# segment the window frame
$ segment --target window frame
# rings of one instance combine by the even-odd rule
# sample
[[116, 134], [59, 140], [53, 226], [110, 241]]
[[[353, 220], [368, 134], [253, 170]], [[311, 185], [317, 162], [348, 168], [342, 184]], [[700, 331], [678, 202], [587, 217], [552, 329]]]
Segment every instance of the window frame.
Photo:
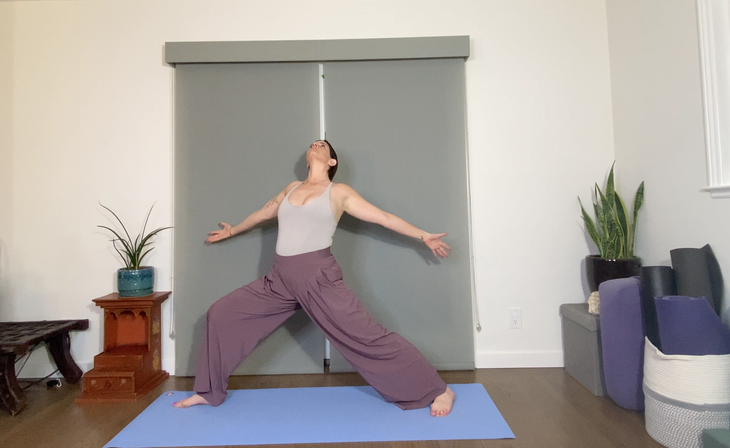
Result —
[[[703, 192], [709, 192], [712, 198], [730, 198], [730, 10], [727, 0], [696, 0], [700, 54], [707, 173], [707, 187], [702, 189]], [[724, 127], [721, 123], [728, 123]]]

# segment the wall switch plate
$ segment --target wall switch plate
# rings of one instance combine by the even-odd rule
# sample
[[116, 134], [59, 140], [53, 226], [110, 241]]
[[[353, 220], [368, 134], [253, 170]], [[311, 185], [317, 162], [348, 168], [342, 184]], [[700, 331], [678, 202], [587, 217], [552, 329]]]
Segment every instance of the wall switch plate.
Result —
[[522, 329], [522, 317], [521, 308], [511, 308], [508, 310], [509, 324], [509, 329]]

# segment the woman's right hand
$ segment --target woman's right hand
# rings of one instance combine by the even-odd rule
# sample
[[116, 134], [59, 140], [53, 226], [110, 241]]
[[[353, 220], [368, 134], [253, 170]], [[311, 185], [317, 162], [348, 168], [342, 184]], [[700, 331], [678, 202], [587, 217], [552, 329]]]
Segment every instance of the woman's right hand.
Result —
[[231, 228], [232, 226], [224, 222], [218, 224], [221, 230], [212, 231], [208, 234], [208, 238], [206, 240], [207, 243], [212, 243], [228, 238], [232, 236]]

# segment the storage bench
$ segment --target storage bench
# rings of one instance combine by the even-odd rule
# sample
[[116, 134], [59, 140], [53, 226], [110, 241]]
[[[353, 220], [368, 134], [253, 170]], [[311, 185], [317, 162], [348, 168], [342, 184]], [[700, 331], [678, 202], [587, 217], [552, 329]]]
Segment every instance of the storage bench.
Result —
[[595, 395], [602, 396], [606, 394], [603, 370], [599, 316], [588, 313], [588, 303], [570, 303], [560, 305], [560, 312], [562, 323], [563, 355], [565, 369], [569, 374]]

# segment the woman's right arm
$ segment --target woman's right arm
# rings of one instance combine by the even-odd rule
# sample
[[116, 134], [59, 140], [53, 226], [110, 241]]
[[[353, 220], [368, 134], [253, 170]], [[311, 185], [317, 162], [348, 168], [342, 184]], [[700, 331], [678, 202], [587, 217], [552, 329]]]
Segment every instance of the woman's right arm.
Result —
[[205, 242], [212, 243], [229, 238], [234, 235], [245, 232], [259, 224], [274, 218], [277, 216], [279, 207], [281, 202], [292, 188], [300, 183], [296, 181], [290, 184], [276, 196], [269, 201], [260, 209], [251, 214], [240, 223], [234, 226], [224, 222], [219, 223], [220, 230], [213, 231], [209, 233]]

